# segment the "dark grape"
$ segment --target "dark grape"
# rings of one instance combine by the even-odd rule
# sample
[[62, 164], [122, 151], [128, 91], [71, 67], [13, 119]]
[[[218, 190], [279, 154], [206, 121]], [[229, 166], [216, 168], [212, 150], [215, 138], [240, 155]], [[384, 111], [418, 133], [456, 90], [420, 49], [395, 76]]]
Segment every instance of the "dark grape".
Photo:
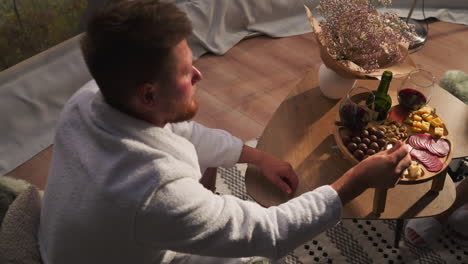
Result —
[[373, 142], [372, 142], [369, 147], [369, 148], [374, 150], [377, 151], [380, 149], [380, 148], [378, 144], [379, 143]]
[[369, 135], [369, 131], [365, 129], [361, 131], [361, 136], [360, 134], [361, 138], [363, 138], [370, 136]]
[[362, 143], [367, 144], [365, 145], [369, 145], [371, 142], [371, 140], [370, 139], [366, 137], [367, 138], [363, 138], [362, 141]]
[[387, 141], [385, 139], [381, 138], [380, 140], [379, 138], [377, 142], [380, 147], [384, 147], [387, 143]]
[[358, 147], [359, 146], [355, 143], [352, 142], [348, 144], [347, 147], [350, 152], [354, 152]]
[[358, 146], [358, 148], [364, 152], [367, 151], [368, 148], [366, 144], [364, 143], [360, 143]]
[[354, 137], [350, 140], [353, 140], [351, 141], [357, 144], [361, 143], [361, 138], [356, 136], [357, 137]]
[[354, 157], [358, 159], [358, 160], [362, 160], [364, 156], [364, 152], [361, 150], [359, 149], [357, 150], [353, 153]]
[[375, 136], [377, 136], [377, 138], [383, 138], [384, 136], [384, 132], [380, 130], [376, 130], [378, 131], [375, 133]]
[[372, 136], [373, 135], [377, 132], [377, 129], [373, 127], [369, 128], [369, 132]]

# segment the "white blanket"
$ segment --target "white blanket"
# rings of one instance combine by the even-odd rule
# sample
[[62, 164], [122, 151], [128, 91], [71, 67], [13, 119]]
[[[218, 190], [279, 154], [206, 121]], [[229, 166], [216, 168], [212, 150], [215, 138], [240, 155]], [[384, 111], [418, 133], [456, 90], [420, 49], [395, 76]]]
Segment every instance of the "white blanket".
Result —
[[[241, 40], [252, 34], [263, 34], [273, 37], [283, 37], [307, 33], [312, 31], [304, 10], [304, 4], [312, 9], [319, 4], [319, 0], [172, 0], [188, 14], [194, 26], [194, 36], [188, 41], [196, 58], [207, 52], [222, 55]], [[447, 1], [431, 0], [425, 0], [425, 18], [434, 17], [443, 21], [468, 25], [468, 1], [451, 0]], [[413, 1], [407, 0], [393, 0], [392, 7], [380, 11], [394, 12], [402, 17], [406, 17]], [[411, 18], [423, 19], [422, 5], [423, 1], [419, 0]]]

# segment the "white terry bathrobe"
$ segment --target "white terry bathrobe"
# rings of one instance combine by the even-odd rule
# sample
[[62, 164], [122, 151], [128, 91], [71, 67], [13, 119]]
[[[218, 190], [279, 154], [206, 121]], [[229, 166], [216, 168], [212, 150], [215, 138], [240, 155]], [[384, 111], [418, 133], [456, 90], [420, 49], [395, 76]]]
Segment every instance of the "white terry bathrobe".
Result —
[[183, 122], [159, 128], [118, 111], [105, 102], [95, 82], [91, 81], [76, 93], [65, 106], [56, 133], [52, 163], [46, 188], [40, 223], [39, 240], [41, 254], [45, 264], [80, 263], [139, 263], [171, 263], [178, 252], [205, 256], [237, 258], [247, 256], [263, 256], [275, 259], [281, 257], [339, 221], [342, 205], [337, 193], [329, 186], [324, 186], [293, 199], [279, 206], [264, 208], [255, 203], [227, 195], [217, 195], [206, 189], [199, 182], [202, 174], [200, 167], [231, 167], [238, 161], [242, 148], [242, 142], [225, 131], [207, 128], [195, 122]]

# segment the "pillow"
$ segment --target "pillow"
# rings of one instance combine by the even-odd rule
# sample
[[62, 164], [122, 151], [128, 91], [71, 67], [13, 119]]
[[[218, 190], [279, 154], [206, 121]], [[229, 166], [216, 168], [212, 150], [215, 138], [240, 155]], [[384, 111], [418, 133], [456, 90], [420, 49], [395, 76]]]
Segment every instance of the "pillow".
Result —
[[468, 75], [462, 71], [456, 70], [448, 70], [444, 75], [440, 81], [440, 86], [449, 92], [462, 101], [466, 104], [468, 104]]
[[1, 184], [0, 185], [0, 227], [3, 220], [9, 207], [13, 202], [17, 196], [14, 192], [7, 187]]
[[39, 250], [37, 239], [41, 207], [41, 199], [37, 188], [31, 185], [27, 190], [22, 192], [14, 201], [9, 208], [6, 214], [3, 222], [0, 228], [0, 252], [2, 253], [0, 256], [0, 263], [29, 264], [37, 264], [42, 263]]
[[0, 176], [0, 226], [9, 207], [20, 193], [26, 190], [30, 185], [29, 183], [23, 180], [14, 178], [7, 176]]

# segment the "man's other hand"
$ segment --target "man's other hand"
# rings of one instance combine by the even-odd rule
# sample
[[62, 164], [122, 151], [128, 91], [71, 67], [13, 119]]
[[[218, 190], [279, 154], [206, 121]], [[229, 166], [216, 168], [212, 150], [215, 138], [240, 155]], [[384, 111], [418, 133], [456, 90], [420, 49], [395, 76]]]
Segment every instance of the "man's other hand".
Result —
[[296, 191], [298, 182], [298, 178], [290, 163], [281, 160], [267, 153], [263, 153], [262, 158], [258, 165], [265, 177], [271, 182], [279, 188], [285, 193], [289, 195]]

